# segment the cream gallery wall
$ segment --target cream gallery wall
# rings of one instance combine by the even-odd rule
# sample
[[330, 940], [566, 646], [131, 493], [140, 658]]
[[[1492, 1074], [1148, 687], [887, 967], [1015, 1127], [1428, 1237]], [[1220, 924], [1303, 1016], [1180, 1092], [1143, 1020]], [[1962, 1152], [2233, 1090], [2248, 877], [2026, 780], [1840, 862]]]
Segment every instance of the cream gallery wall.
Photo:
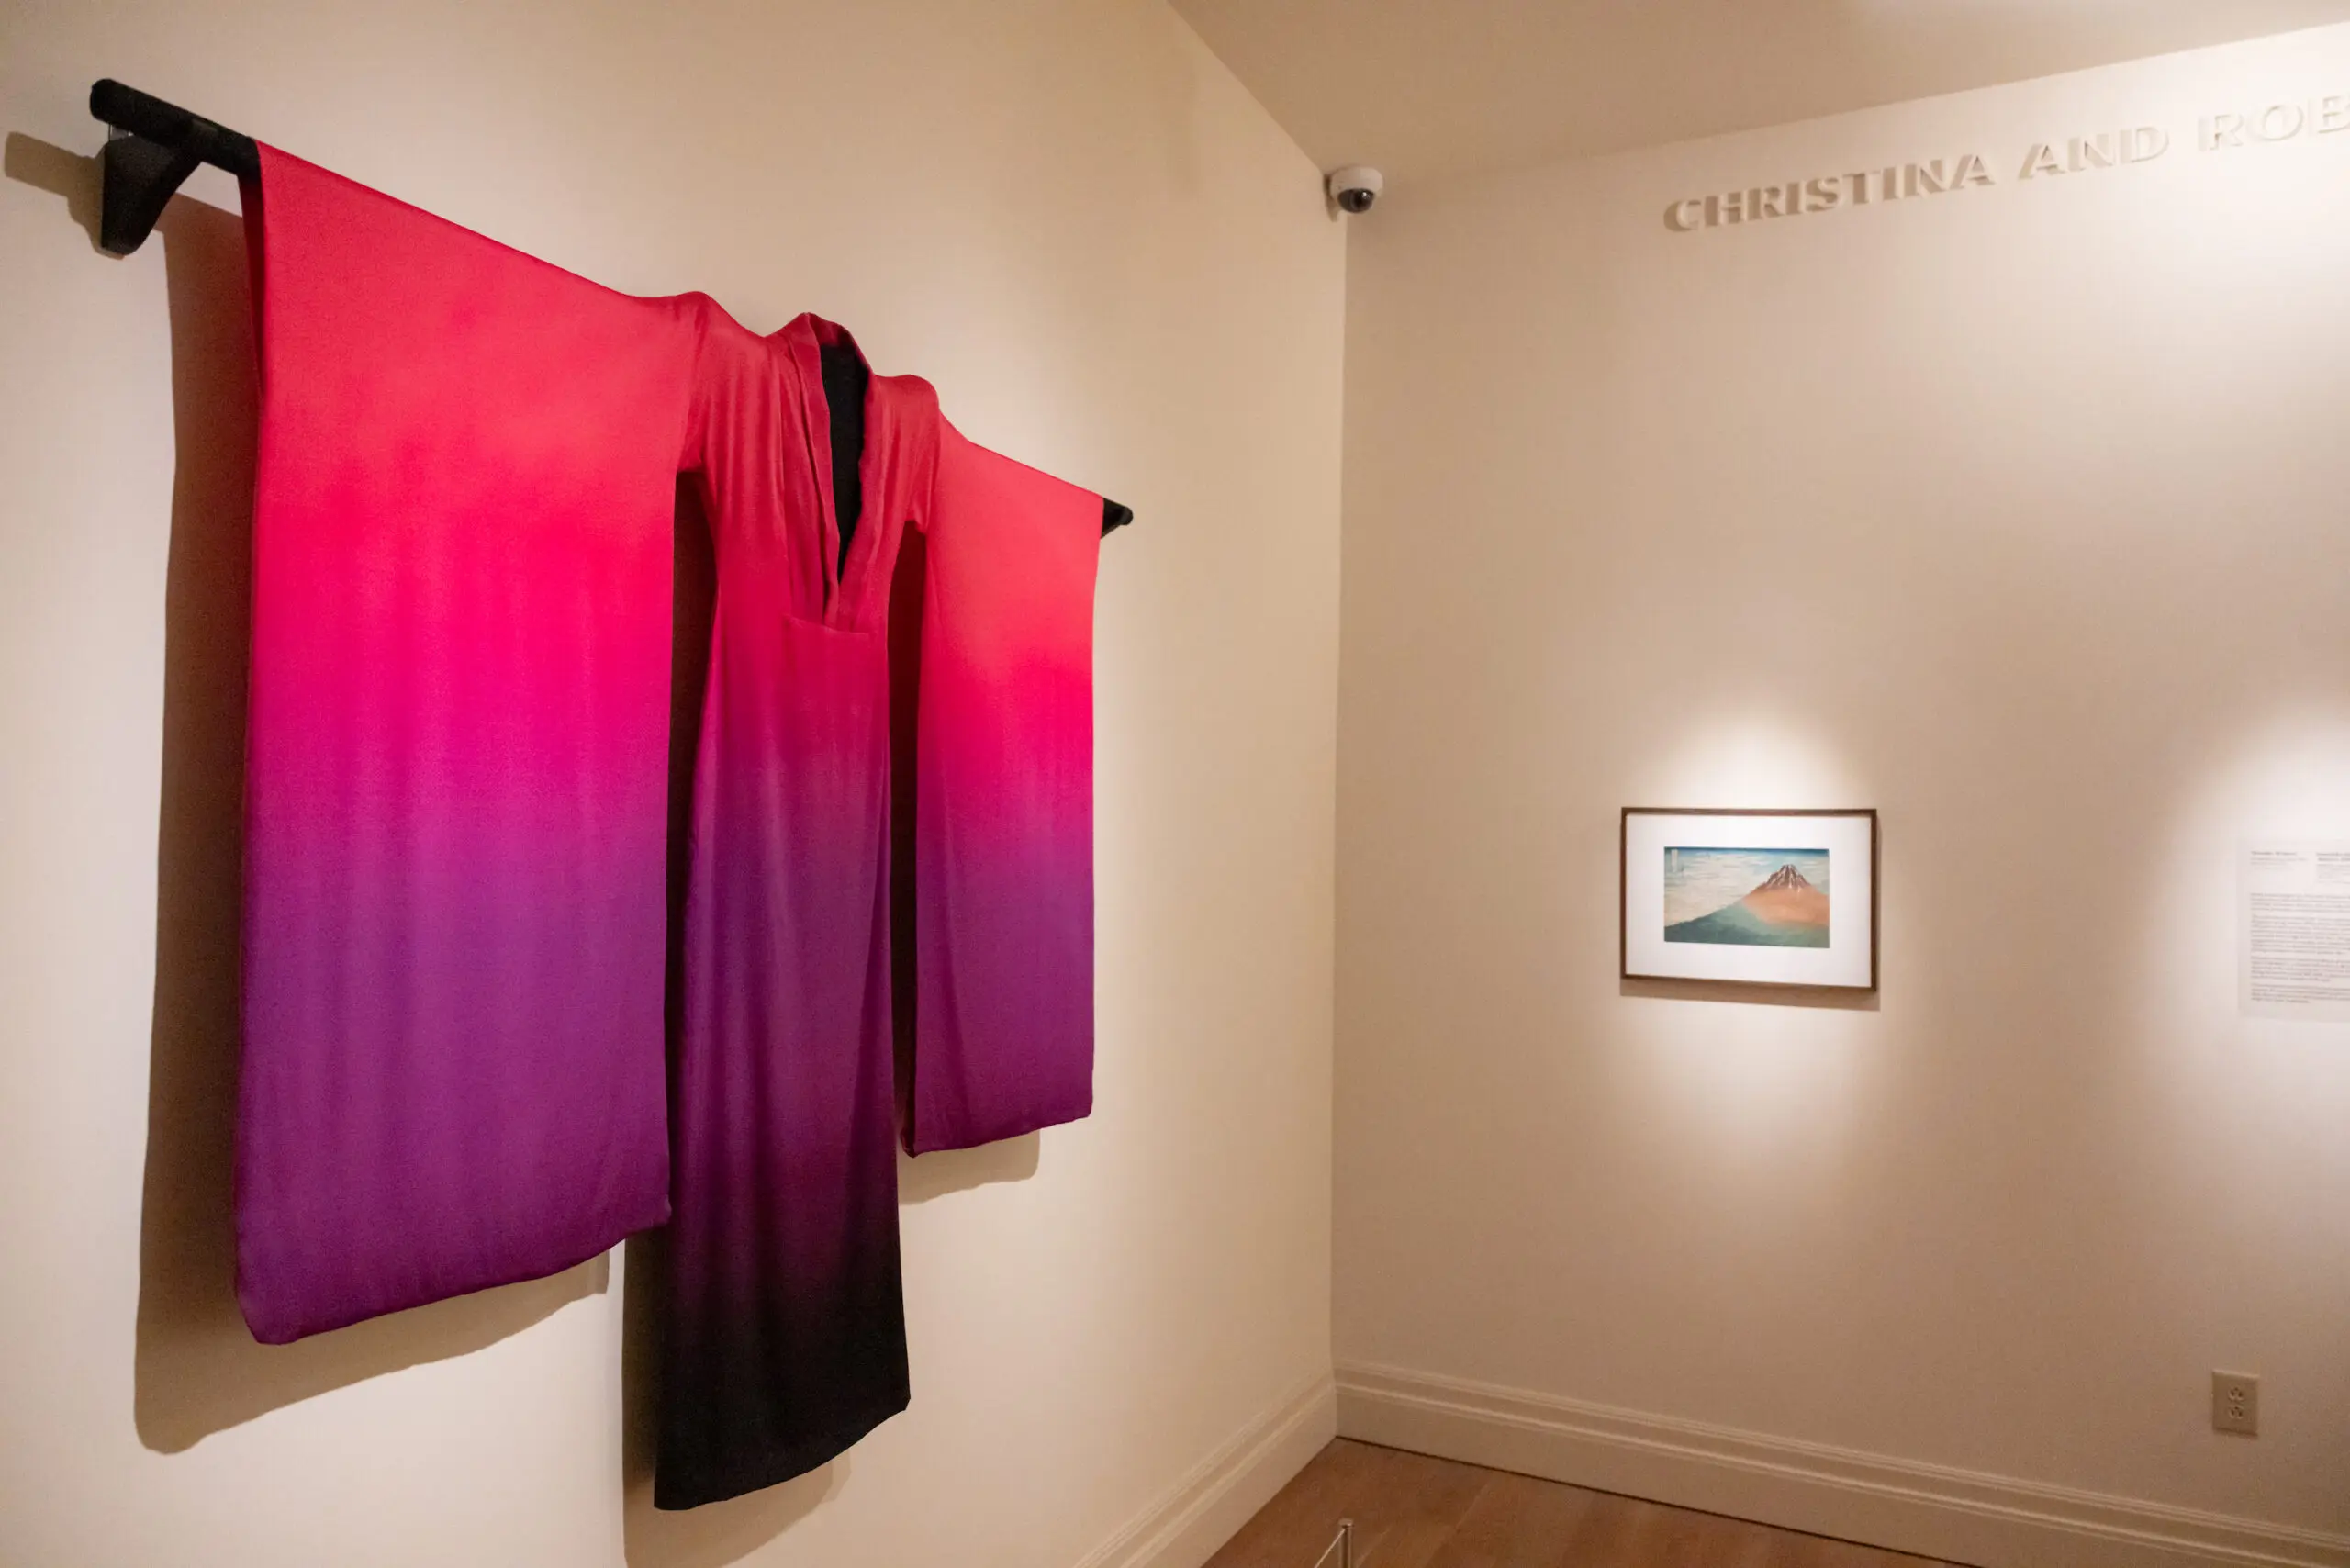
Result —
[[[1023, 1567], [1196, 1562], [1328, 1435], [1330, 1006], [1343, 243], [1312, 165], [1176, 17], [1158, 3], [663, 5], [9, 6], [0, 17], [0, 1562], [75, 1568], [462, 1564], [555, 1568], [944, 1562]], [[551, 1280], [455, 1301], [276, 1350], [252, 1344], [229, 1291], [229, 1145], [236, 1052], [237, 822], [252, 394], [236, 186], [204, 171], [135, 256], [97, 254], [91, 81], [116, 76], [610, 286], [650, 295], [701, 289], [762, 332], [811, 308], [852, 327], [879, 371], [922, 373], [972, 437], [1133, 505], [1140, 520], [1103, 549], [1097, 634], [1099, 1054], [1093, 1116], [1004, 1147], [904, 1164], [901, 1196], [913, 1406], [806, 1480], [684, 1515], [649, 1507], [644, 1319], [625, 1252]]]
[[[1343, 1431], [1984, 1563], [2350, 1562], [2350, 1026], [2246, 1016], [2238, 1002], [2238, 857], [2246, 840], [2350, 840], [2350, 29], [2333, 29], [1390, 196], [1350, 251], [1341, 747], [1336, 1330]], [[1874, 808], [1882, 818], [1880, 991], [1797, 997], [1618, 978], [1618, 822], [1625, 807]], [[2262, 1378], [2258, 1437], [2213, 1431], [2212, 1372]]]

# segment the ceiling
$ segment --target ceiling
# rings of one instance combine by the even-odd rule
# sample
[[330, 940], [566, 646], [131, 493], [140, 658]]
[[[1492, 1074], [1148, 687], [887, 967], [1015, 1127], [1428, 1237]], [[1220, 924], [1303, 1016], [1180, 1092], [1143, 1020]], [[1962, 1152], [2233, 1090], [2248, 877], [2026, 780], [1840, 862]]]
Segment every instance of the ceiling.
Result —
[[1175, 6], [1320, 165], [1371, 162], [1398, 183], [1718, 134], [2350, 19], [2350, 0], [1171, 0]]

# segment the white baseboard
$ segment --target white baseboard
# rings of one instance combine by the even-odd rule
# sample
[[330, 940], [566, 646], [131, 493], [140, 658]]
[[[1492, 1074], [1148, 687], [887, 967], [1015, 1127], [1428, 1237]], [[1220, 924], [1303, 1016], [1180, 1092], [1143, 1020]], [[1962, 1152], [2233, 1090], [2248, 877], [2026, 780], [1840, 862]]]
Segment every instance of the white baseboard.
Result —
[[1084, 1558], [1077, 1568], [1198, 1568], [1337, 1435], [1333, 1379], [1324, 1372], [1312, 1377], [1232, 1437], [1112, 1539]]
[[1918, 1463], [1395, 1369], [1343, 1364], [1337, 1372], [1337, 1429], [1345, 1437], [1985, 1568], [2350, 1568], [2350, 1538]]

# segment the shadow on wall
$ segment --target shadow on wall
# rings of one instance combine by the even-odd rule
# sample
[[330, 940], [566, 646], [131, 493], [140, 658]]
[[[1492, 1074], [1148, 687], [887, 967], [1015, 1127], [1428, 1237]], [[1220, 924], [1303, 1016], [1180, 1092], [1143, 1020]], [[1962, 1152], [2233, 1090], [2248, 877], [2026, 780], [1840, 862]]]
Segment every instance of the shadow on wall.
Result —
[[1881, 1012], [1880, 991], [1871, 991], [1863, 992], [1837, 988], [1756, 984], [1734, 981], [1662, 979], [1624, 977], [1619, 980], [1619, 995], [1627, 997], [1849, 1011]]

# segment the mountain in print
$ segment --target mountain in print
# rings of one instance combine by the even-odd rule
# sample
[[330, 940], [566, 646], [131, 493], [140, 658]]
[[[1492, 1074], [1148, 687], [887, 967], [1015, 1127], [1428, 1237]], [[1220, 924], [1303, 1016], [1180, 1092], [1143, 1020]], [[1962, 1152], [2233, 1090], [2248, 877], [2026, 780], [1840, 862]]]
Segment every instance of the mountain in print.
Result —
[[1830, 895], [1811, 882], [1792, 865], [1783, 864], [1760, 884], [1731, 903], [1705, 915], [1667, 926], [1663, 935], [1667, 942], [1823, 948], [1830, 946]]

